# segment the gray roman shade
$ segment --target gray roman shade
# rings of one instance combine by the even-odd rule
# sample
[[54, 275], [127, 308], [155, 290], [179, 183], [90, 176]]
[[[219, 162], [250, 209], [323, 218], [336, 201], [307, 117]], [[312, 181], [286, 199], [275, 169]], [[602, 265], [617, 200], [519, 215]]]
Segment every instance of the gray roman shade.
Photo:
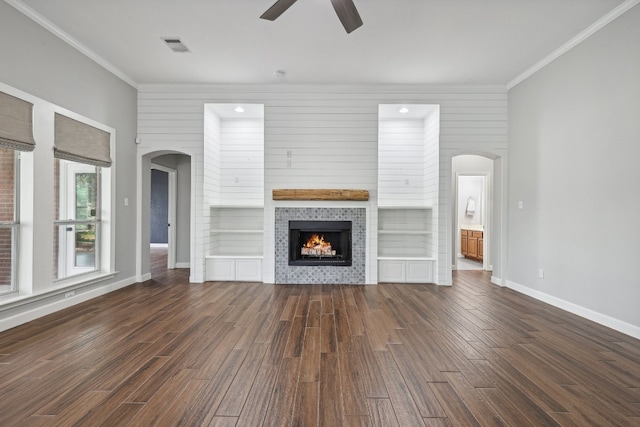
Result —
[[57, 113], [55, 115], [55, 143], [54, 156], [57, 158], [104, 167], [111, 167], [110, 148], [110, 133], [104, 131], [62, 115]]
[[23, 151], [33, 151], [35, 147], [35, 142], [33, 136], [33, 104], [0, 91], [0, 147]]

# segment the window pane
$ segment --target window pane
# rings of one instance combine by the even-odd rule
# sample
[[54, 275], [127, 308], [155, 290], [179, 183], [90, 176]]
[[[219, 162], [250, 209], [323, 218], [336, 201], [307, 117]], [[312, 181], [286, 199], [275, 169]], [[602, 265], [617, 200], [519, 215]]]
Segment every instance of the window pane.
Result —
[[[65, 221], [64, 224], [54, 224], [54, 263], [53, 270], [55, 280], [99, 270], [97, 249], [100, 235], [98, 218], [99, 200], [98, 178], [99, 168], [92, 166], [65, 160], [55, 159], [55, 168], [54, 187], [56, 218], [60, 221]], [[93, 221], [89, 224], [79, 222]]]
[[75, 226], [75, 232], [76, 236], [75, 241], [76, 246], [75, 251], [74, 267], [90, 267], [95, 268], [96, 264], [95, 263], [96, 258], [95, 255], [95, 241], [96, 235], [95, 226], [92, 224], [80, 224]]
[[13, 228], [6, 228], [2, 227], [0, 230], [0, 293], [2, 293], [13, 290], [14, 283], [13, 279], [14, 275], [13, 266], [14, 237], [15, 233]]
[[0, 222], [11, 222], [15, 221], [15, 152], [12, 150], [0, 147]]
[[76, 206], [75, 219], [80, 220], [94, 219], [96, 215], [96, 175], [94, 171], [93, 173], [75, 173], [76, 201]]
[[16, 241], [17, 231], [17, 225], [5, 224], [8, 223], [13, 223], [17, 222], [16, 213], [16, 152], [12, 150], [0, 147], [0, 222], [4, 222], [5, 226], [0, 226], [0, 293], [11, 292], [15, 290]]

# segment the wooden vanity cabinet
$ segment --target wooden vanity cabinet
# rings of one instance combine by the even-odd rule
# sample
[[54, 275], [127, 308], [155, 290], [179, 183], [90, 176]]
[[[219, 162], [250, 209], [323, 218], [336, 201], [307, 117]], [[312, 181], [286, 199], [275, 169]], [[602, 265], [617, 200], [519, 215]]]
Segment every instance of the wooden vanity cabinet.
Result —
[[483, 256], [483, 231], [477, 231], [462, 229], [461, 232], [461, 250], [462, 254], [466, 257], [475, 259], [482, 260]]

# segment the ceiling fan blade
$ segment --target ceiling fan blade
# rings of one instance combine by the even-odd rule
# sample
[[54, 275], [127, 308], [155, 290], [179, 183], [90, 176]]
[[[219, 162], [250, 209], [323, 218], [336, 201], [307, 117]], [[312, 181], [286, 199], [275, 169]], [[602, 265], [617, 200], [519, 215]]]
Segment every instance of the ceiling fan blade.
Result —
[[331, 0], [333, 6], [337, 14], [347, 33], [350, 33], [356, 29], [363, 25], [363, 23], [357, 10], [355, 5], [352, 0]]
[[290, 7], [298, 0], [277, 0], [264, 14], [260, 16], [260, 18], [272, 21], [276, 19]]

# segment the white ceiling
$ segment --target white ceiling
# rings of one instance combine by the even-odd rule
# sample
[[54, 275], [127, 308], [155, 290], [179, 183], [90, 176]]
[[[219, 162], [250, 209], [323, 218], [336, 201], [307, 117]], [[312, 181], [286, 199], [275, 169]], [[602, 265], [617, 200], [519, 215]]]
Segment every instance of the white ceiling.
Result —
[[[5, 0], [70, 42], [132, 84], [159, 83], [273, 83], [394, 84], [491, 84], [506, 85], [622, 4], [637, 3], [631, 0], [354, 0], [365, 25], [349, 34], [344, 31], [329, 0], [300, 0], [274, 22], [258, 18], [276, 0]], [[192, 52], [175, 54], [163, 42], [162, 37], [179, 37]], [[276, 70], [285, 70], [285, 78], [277, 78]]]

